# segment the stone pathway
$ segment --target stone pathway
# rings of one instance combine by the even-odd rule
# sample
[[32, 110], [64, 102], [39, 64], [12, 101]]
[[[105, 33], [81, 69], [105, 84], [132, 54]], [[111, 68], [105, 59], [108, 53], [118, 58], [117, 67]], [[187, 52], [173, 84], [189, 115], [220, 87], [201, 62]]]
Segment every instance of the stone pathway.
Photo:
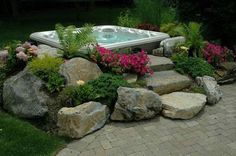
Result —
[[236, 156], [236, 83], [223, 86], [221, 88], [224, 94], [223, 99], [217, 104], [213, 106], [208, 106], [197, 116], [191, 120], [173, 120], [161, 117], [157, 117], [154, 119], [145, 121], [128, 123], [116, 123], [112, 122], [108, 124], [102, 129], [81, 139], [68, 144], [66, 148], [59, 152], [58, 156], [170, 156]]

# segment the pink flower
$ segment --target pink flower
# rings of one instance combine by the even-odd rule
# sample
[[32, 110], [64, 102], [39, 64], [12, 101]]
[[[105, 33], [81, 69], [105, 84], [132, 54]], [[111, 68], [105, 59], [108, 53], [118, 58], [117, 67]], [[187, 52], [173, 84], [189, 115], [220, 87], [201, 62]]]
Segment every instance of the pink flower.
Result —
[[[121, 67], [122, 71], [127, 72], [134, 72], [138, 74], [143, 75], [147, 73], [153, 73], [149, 66], [148, 67], [149, 60], [148, 56], [146, 52], [142, 50], [142, 51], [136, 54], [124, 54], [114, 53], [113, 51], [106, 49], [103, 47], [101, 47], [97, 46], [96, 48], [98, 57], [101, 58], [101, 62], [98, 62], [107, 67]], [[94, 60], [97, 62], [97, 59]]]
[[16, 54], [17, 58], [26, 62], [27, 60], [28, 62], [28, 56], [22, 51]]
[[20, 46], [16, 48], [16, 52], [25, 51], [25, 48], [24, 48]]
[[4, 50], [0, 51], [0, 60], [4, 62], [6, 62], [8, 55], [8, 51], [7, 50]]
[[204, 58], [208, 61], [207, 62], [215, 66], [218, 66], [221, 62], [225, 62], [226, 60], [227, 55], [231, 52], [230, 51], [227, 47], [222, 47], [219, 45], [214, 44], [210, 43], [209, 42], [203, 50], [203, 54]]
[[38, 52], [37, 49], [38, 51], [38, 47], [34, 45], [30, 46], [30, 48], [28, 50], [29, 54], [34, 55], [32, 56], [37, 56]]
[[31, 44], [28, 42], [24, 42], [26, 43], [22, 44], [22, 47], [27, 49], [30, 48]]

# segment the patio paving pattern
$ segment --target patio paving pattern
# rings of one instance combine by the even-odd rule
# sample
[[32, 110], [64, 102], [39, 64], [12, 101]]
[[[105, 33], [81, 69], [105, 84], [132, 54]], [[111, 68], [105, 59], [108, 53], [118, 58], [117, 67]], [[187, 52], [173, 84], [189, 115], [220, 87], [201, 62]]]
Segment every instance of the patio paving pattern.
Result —
[[235, 84], [220, 86], [224, 94], [223, 99], [218, 104], [211, 106], [207, 105], [202, 112], [191, 120], [173, 120], [162, 117], [157, 117], [153, 119], [139, 122], [123, 123], [112, 122], [108, 124], [102, 129], [79, 140], [76, 140], [69, 144], [63, 150], [59, 152], [57, 156], [236, 156], [236, 82]]

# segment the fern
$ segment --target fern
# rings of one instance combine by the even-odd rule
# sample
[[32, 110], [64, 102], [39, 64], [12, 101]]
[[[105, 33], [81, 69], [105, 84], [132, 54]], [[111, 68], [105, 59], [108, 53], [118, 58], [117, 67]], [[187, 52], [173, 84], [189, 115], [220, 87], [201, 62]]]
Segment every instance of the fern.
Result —
[[183, 36], [185, 36], [186, 40], [186, 46], [193, 49], [193, 55], [196, 56], [200, 56], [203, 48], [205, 44], [204, 40], [201, 34], [202, 33], [201, 28], [202, 25], [198, 23], [194, 22], [189, 22], [189, 24], [188, 25], [184, 24], [183, 26], [177, 27], [176, 26], [175, 32]]
[[63, 53], [66, 58], [70, 58], [72, 57], [79, 56], [86, 57], [86, 55], [81, 52], [81, 48], [85, 47], [86, 46], [95, 42], [95, 38], [92, 35], [92, 30], [93, 32], [92, 26], [88, 24], [84, 25], [85, 26], [80, 29], [78, 29], [73, 25], [65, 27], [60, 24], [56, 24], [55, 28], [61, 45], [64, 51], [64, 53]]

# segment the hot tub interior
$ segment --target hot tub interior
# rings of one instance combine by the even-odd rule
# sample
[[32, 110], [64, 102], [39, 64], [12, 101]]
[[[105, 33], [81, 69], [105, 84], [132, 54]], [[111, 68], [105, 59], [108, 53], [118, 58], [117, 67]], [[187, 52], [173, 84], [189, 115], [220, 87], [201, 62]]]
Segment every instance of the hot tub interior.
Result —
[[[93, 34], [97, 41], [99, 45], [103, 46], [109, 49], [123, 48], [132, 47], [139, 47], [148, 50], [159, 46], [159, 42], [167, 38], [169, 38], [169, 35], [164, 33], [151, 31], [137, 29], [124, 27], [116, 26], [109, 26], [105, 25], [107, 26], [97, 26], [93, 27]], [[43, 32], [37, 32], [30, 35], [31, 39], [41, 43], [47, 44], [52, 46], [60, 48], [59, 40], [55, 31], [47, 31]], [[78, 30], [80, 29], [79, 27]]]

